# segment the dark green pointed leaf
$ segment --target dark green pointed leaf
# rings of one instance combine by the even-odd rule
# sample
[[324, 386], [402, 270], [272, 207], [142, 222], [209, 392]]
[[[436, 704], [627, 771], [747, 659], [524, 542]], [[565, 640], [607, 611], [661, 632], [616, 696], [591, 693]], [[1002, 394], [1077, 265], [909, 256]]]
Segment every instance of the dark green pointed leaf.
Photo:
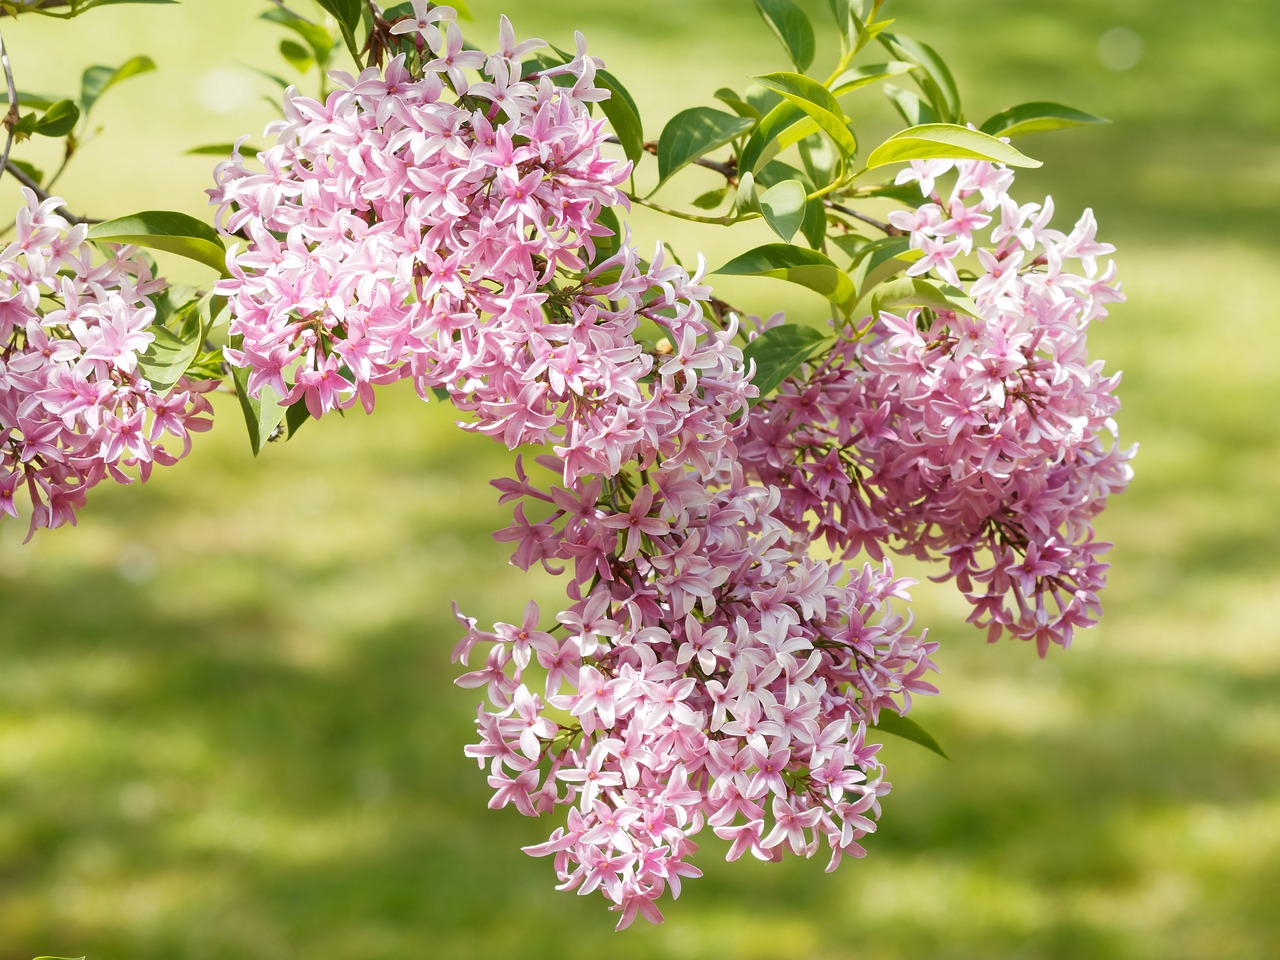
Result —
[[658, 147], [659, 185], [666, 182], [672, 175], [694, 160], [731, 141], [753, 125], [751, 120], [706, 107], [695, 107], [680, 112], [667, 123], [660, 136]]
[[959, 125], [938, 123], [915, 126], [896, 134], [874, 149], [867, 160], [867, 169], [898, 162], [920, 159], [972, 159], [993, 161], [1016, 167], [1040, 167], [1041, 162], [1028, 157], [1010, 145], [989, 135]]
[[821, 248], [826, 237], [827, 221], [826, 209], [821, 197], [815, 197], [806, 202], [804, 217], [801, 226], [801, 231], [810, 247], [817, 249]]
[[785, 243], [790, 243], [804, 221], [807, 198], [807, 192], [803, 183], [795, 179], [788, 179], [768, 188], [759, 198], [760, 209], [767, 224]]
[[798, 142], [798, 149], [805, 172], [812, 184], [825, 186], [833, 182], [839, 167], [839, 157], [829, 141], [818, 133], [804, 138]]
[[954, 79], [942, 59], [929, 45], [908, 37], [885, 33], [879, 38], [885, 47], [898, 58], [910, 61], [919, 65], [920, 73], [915, 77], [937, 115], [946, 122], [958, 123], [962, 118], [959, 94]]
[[593, 238], [596, 248], [596, 254], [592, 261], [592, 265], [601, 263], [607, 260], [618, 252], [621, 242], [622, 229], [619, 221], [612, 208], [602, 207], [596, 221], [612, 231], [612, 236], [597, 236]]
[[285, 425], [287, 432], [287, 439], [292, 440], [300, 428], [307, 422], [314, 419], [306, 407], [305, 398], [301, 398], [287, 407], [285, 418]]
[[873, 729], [900, 737], [919, 744], [936, 753], [945, 759], [950, 759], [936, 739], [915, 721], [888, 710], [881, 710], [878, 720]]
[[1049, 102], [1029, 102], [1008, 109], [995, 114], [982, 124], [981, 131], [995, 137], [1011, 137], [1084, 125], [1110, 123], [1107, 119], [1089, 114], [1060, 104]]
[[82, 74], [80, 105], [83, 111], [87, 114], [106, 91], [117, 84], [131, 77], [156, 70], [156, 64], [148, 56], [135, 56], [115, 68], [99, 65], [89, 67]]
[[863, 249], [871, 242], [867, 238], [855, 233], [838, 233], [828, 238], [830, 242], [848, 257], [852, 265], [858, 258]]
[[753, 405], [767, 397], [789, 376], [794, 373], [817, 352], [820, 346], [831, 341], [831, 337], [816, 329], [795, 324], [785, 324], [765, 331], [743, 349], [744, 363], [754, 361], [757, 367], [750, 381], [759, 389], [759, 396], [749, 402]]
[[596, 77], [598, 86], [609, 91], [611, 96], [598, 103], [620, 141], [625, 155], [635, 165], [645, 153], [642, 125], [637, 105], [631, 95], [616, 77], [603, 70], [597, 70]]
[[977, 317], [977, 306], [963, 291], [949, 285], [939, 285], [920, 277], [905, 277], [879, 285], [872, 296], [870, 314], [877, 318], [881, 311], [896, 311], [906, 308], [924, 307], [938, 311], [950, 311]]
[[337, 22], [348, 30], [354, 32], [360, 24], [362, 5], [360, 0], [315, 0], [321, 7], [333, 16]]
[[798, 71], [803, 72], [812, 64], [815, 52], [815, 38], [813, 28], [807, 16], [793, 0], [755, 0], [756, 8], [786, 49], [789, 57]]
[[80, 109], [72, 100], [61, 100], [51, 105], [40, 119], [35, 122], [32, 132], [52, 138], [62, 137], [72, 132], [80, 117]]
[[226, 273], [225, 250], [222, 240], [209, 225], [186, 214], [170, 211], [146, 211], [93, 225], [88, 231], [88, 238], [97, 241], [133, 244], [174, 253], [207, 265], [222, 273]]
[[805, 286], [837, 304], [847, 304], [855, 289], [849, 276], [837, 268], [833, 262], [820, 252], [790, 244], [774, 243], [761, 246], [734, 258], [715, 272], [726, 275], [774, 277]]
[[846, 157], [852, 157], [857, 151], [856, 139], [846, 123], [842, 109], [829, 90], [816, 81], [800, 74], [780, 72], [752, 78], [759, 84], [778, 93], [805, 112], [833, 141]]

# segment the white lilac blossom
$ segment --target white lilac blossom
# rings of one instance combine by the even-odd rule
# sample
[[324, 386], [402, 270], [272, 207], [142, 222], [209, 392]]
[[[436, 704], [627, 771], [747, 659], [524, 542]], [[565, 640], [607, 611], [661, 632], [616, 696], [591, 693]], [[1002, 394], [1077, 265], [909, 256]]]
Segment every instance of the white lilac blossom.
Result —
[[154, 339], [155, 306], [151, 298], [165, 287], [164, 280], [152, 279], [150, 266], [129, 247], [104, 245], [109, 257], [97, 263], [83, 224], [72, 225], [55, 211], [63, 202], [57, 196], [41, 201], [32, 191], [22, 188], [26, 205], [17, 212], [14, 239], [0, 253], [0, 511], [15, 518], [29, 505], [30, 532], [74, 522], [89, 490], [107, 476], [123, 484], [148, 477], [154, 464], [171, 465], [190, 451], [190, 433], [209, 429], [211, 408], [204, 395], [217, 381], [193, 383], [184, 378], [167, 391], [155, 391], [139, 367], [139, 357]]
[[[1009, 194], [1014, 172], [986, 161], [915, 161], [897, 178], [921, 183], [923, 205], [889, 217], [923, 256], [906, 271], [913, 276], [931, 272], [969, 294], [976, 316], [953, 310], [886, 312], [864, 321], [865, 337], [845, 330], [834, 351], [752, 411], [750, 440], [743, 445], [744, 463], [757, 477], [782, 489], [782, 515], [793, 529], [809, 529], [842, 555], [881, 554], [882, 543], [925, 559], [941, 560], [974, 609], [969, 620], [987, 628], [992, 641], [1005, 632], [1035, 642], [1042, 656], [1051, 644], [1069, 645], [1075, 627], [1096, 623], [1107, 566], [1099, 558], [1111, 545], [1095, 539], [1091, 521], [1130, 480], [1133, 449], [1120, 447], [1115, 423], [1117, 375], [1107, 376], [1085, 348], [1088, 326], [1107, 314], [1107, 304], [1122, 299], [1109, 244], [1097, 242], [1091, 210], [1066, 234], [1050, 227], [1053, 203], [1019, 205]], [[956, 176], [949, 193], [942, 193], [940, 180], [954, 167]]]

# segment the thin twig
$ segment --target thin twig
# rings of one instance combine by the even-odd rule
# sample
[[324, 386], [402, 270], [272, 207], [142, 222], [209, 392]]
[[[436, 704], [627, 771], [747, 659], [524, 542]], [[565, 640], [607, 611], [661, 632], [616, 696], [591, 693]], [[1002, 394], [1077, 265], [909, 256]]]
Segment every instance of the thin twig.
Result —
[[9, 59], [2, 35], [0, 35], [0, 64], [3, 68], [9, 97], [9, 108], [4, 120], [4, 124], [7, 129], [7, 135], [3, 153], [0, 157], [0, 170], [7, 167], [11, 148], [15, 137], [15, 126], [19, 118], [18, 103], [18, 95]]
[[834, 211], [853, 218], [874, 227], [889, 236], [904, 236], [904, 231], [890, 224], [882, 222], [831, 200], [824, 200], [824, 205]]
[[[720, 162], [704, 158], [697, 158], [691, 163], [715, 171], [725, 177], [729, 185], [735, 186], [738, 184], [737, 167], [733, 162]], [[644, 143], [644, 148], [648, 153], [656, 155], [658, 151], [658, 141], [649, 141]], [[608, 136], [605, 142], [613, 144], [621, 144], [620, 139], [616, 136]]]
[[[35, 180], [11, 162], [6, 162], [4, 169], [22, 184], [30, 189], [41, 202], [51, 199], [51, 195]], [[100, 220], [77, 216], [61, 205], [54, 209], [57, 214], [73, 224], [90, 224], [103, 222]]]

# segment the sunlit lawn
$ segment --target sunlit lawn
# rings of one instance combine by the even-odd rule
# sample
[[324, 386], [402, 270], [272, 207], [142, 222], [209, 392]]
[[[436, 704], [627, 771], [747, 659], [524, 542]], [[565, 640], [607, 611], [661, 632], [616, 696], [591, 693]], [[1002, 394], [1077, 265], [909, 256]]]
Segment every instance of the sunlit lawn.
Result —
[[[515, 617], [529, 595], [554, 603], [555, 584], [514, 570], [487, 534], [504, 520], [485, 481], [507, 469], [503, 450], [453, 427], [447, 410], [390, 390], [374, 418], [327, 419], [251, 461], [232, 400], [189, 460], [140, 487], [97, 490], [79, 526], [21, 544], [23, 529], [0, 525], [0, 960], [50, 954], [124, 960], [370, 960], [433, 957], [1014, 958], [1257, 958], [1280, 955], [1280, 587], [1275, 303], [1280, 302], [1271, 219], [1280, 203], [1279, 9], [1268, 4], [896, 2], [901, 27], [934, 43], [955, 66], [973, 119], [1023, 99], [1057, 99], [1112, 117], [1117, 125], [1025, 140], [1048, 169], [1022, 178], [1025, 200], [1051, 189], [1064, 219], [1091, 204], [1118, 254], [1129, 299], [1093, 336], [1095, 351], [1124, 372], [1122, 434], [1142, 444], [1135, 483], [1101, 521], [1117, 544], [1104, 624], [1042, 663], [1027, 646], [985, 646], [949, 586], [921, 585], [916, 615], [941, 638], [942, 696], [917, 710], [953, 756], [950, 764], [901, 741], [885, 746], [894, 786], [868, 858], [826, 876], [817, 862], [724, 864], [715, 840], [665, 925], [616, 935], [599, 899], [555, 893], [550, 865], [519, 853], [551, 826], [487, 809], [483, 777], [462, 755], [476, 697], [452, 686], [453, 598], [482, 621]], [[151, 52], [162, 67], [101, 108], [107, 130], [74, 165], [64, 185], [72, 207], [110, 215], [152, 205], [199, 211], [208, 158], [172, 158], [173, 148], [257, 132], [269, 112], [252, 101], [271, 89], [238, 68], [276, 42], [247, 0], [188, 0], [181, 8], [95, 12], [76, 31], [2, 24], [22, 86], [69, 91], [81, 65]], [[676, 109], [708, 101], [715, 88], [786, 64], [746, 0], [657, 0], [640, 6], [520, 4], [516, 27], [567, 46], [577, 26], [638, 95], [650, 137]], [[1116, 26], [1135, 30], [1146, 49], [1136, 68], [1113, 73], [1094, 55], [1099, 36]], [[732, 238], [643, 219], [642, 234], [723, 259]], [[761, 311], [818, 309], [777, 286], [744, 282], [730, 292]], [[201, 113], [200, 98], [243, 85], [240, 114]], [[487, 41], [501, 4], [474, 2]], [[177, 120], [143, 109], [149, 103], [183, 109]]]

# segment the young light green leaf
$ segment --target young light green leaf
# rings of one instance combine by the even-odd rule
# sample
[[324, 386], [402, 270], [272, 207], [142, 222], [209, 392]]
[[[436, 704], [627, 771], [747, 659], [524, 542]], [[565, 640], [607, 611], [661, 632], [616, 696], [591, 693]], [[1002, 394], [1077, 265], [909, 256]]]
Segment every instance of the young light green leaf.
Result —
[[756, 8], [786, 49], [789, 57], [798, 71], [803, 72], [812, 64], [815, 52], [815, 38], [813, 28], [807, 16], [793, 0], [755, 0]]
[[264, 384], [257, 399], [249, 395], [247, 385], [250, 372], [248, 368], [232, 366], [231, 370], [233, 381], [243, 414], [253, 454], [257, 456], [284, 419], [290, 408], [281, 403], [279, 397], [270, 386]]
[[888, 77], [903, 74], [914, 68], [914, 64], [903, 61], [890, 61], [885, 63], [873, 64], [846, 70], [837, 76], [828, 86], [834, 96], [839, 97], [858, 89]]
[[88, 238], [97, 241], [133, 244], [174, 253], [207, 265], [226, 275], [225, 250], [222, 240], [209, 225], [186, 214], [170, 211], [145, 211], [94, 225], [89, 228]]
[[798, 106], [779, 97], [779, 102], [766, 113], [746, 140], [739, 158], [739, 169], [745, 171], [757, 171], [785, 148], [809, 136], [818, 134], [821, 128]]
[[274, 8], [261, 14], [259, 19], [277, 23], [294, 32], [304, 40], [311, 49], [315, 60], [322, 68], [328, 63], [335, 45], [334, 39], [327, 30], [317, 24], [306, 21], [291, 13], [279, 8]]
[[720, 88], [713, 94], [716, 98], [727, 105], [738, 115], [742, 117], [757, 120], [762, 116], [755, 106], [738, 96], [736, 92], [728, 88]]
[[759, 204], [765, 221], [776, 234], [786, 243], [790, 243], [804, 221], [807, 196], [806, 186], [797, 179], [788, 179], [769, 187], [759, 198]]
[[786, 378], [794, 373], [815, 354], [820, 346], [830, 342], [831, 337], [816, 329], [796, 324], [785, 324], [765, 331], [742, 350], [744, 363], [755, 362], [756, 368], [751, 381], [758, 389], [760, 395], [749, 403], [754, 405], [772, 393]]
[[660, 136], [658, 146], [659, 187], [686, 165], [709, 152], [730, 142], [753, 125], [751, 120], [706, 107], [694, 107], [680, 112], [667, 123]]
[[881, 311], [894, 311], [906, 308], [924, 307], [939, 311], [950, 311], [977, 317], [977, 306], [963, 291], [949, 285], [939, 285], [920, 277], [904, 277], [878, 286], [871, 298], [871, 316], [878, 317]]
[[833, 262], [820, 252], [791, 244], [773, 243], [758, 247], [734, 258], [715, 272], [726, 275], [774, 277], [805, 286], [838, 305], [846, 304], [853, 295], [854, 288], [849, 276], [837, 268]]
[[[17, 93], [17, 101], [20, 106], [27, 106], [37, 109], [46, 110], [60, 98], [52, 95], [42, 95], [20, 90]], [[9, 101], [8, 91], [0, 91], [0, 105], [7, 105]]]
[[916, 79], [929, 100], [934, 110], [942, 120], [954, 123], [959, 122], [962, 116], [959, 95], [954, 79], [939, 55], [929, 45], [908, 37], [884, 33], [880, 37], [881, 43], [898, 58], [910, 61], [919, 65], [921, 72]]
[[909, 126], [916, 126], [938, 122], [938, 116], [929, 104], [915, 92], [904, 89], [892, 84], [885, 84], [883, 90], [893, 106]]
[[902, 236], [891, 236], [865, 243], [857, 250], [850, 271], [860, 299], [879, 284], [905, 269], [922, 256], [922, 252], [911, 249], [909, 238]]
[[778, 93], [805, 112], [823, 131], [829, 135], [845, 157], [852, 157], [857, 151], [856, 139], [846, 123], [842, 109], [829, 90], [816, 81], [800, 74], [780, 72], [752, 78], [759, 84]]
[[726, 185], [704, 193], [700, 195], [692, 201], [693, 207], [704, 210], [714, 210], [722, 204], [728, 193], [729, 187]]
[[283, 39], [279, 45], [279, 53], [292, 68], [300, 73], [305, 73], [315, 61], [310, 50], [302, 45], [290, 39]]
[[888, 710], [881, 709], [878, 720], [873, 729], [903, 738], [925, 747], [945, 759], [950, 759], [936, 739], [915, 721]]
[[[219, 156], [230, 158], [235, 147], [234, 143], [205, 144], [185, 151], [186, 155], [202, 155]], [[262, 148], [247, 143], [240, 145], [241, 156], [252, 156], [260, 152]]]
[[625, 155], [634, 164], [638, 163], [644, 152], [644, 143], [642, 125], [637, 105], [628, 91], [616, 77], [603, 70], [597, 70], [596, 77], [597, 85], [609, 91], [611, 96], [598, 103], [620, 141]]
[[61, 100], [51, 105], [45, 112], [43, 116], [35, 122], [32, 132], [52, 138], [62, 137], [72, 132], [80, 117], [80, 108], [70, 100]]
[[1011, 137], [1084, 125], [1110, 123], [1107, 119], [1052, 102], [1029, 102], [1008, 109], [995, 114], [980, 126], [982, 132], [995, 137]]
[[107, 90], [119, 83], [134, 76], [156, 70], [156, 65], [149, 57], [140, 55], [132, 58], [115, 68], [99, 65], [89, 67], [82, 74], [80, 105], [85, 114], [89, 113], [94, 105]]
[[867, 160], [867, 169], [909, 160], [943, 158], [989, 160], [1017, 167], [1040, 167], [1042, 162], [1027, 157], [1011, 145], [986, 134], [954, 124], [937, 123], [915, 126], [899, 132], [874, 149]]

